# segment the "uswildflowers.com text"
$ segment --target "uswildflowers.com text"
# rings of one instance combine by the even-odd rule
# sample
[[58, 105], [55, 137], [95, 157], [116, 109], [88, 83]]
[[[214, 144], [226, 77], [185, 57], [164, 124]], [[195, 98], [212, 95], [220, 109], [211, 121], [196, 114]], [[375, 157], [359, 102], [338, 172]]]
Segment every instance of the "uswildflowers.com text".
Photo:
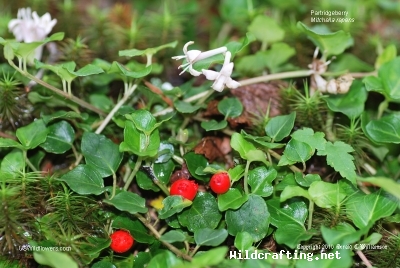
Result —
[[19, 251], [61, 251], [71, 251], [71, 247], [50, 247], [38, 246], [24, 245], [19, 247]]
[[229, 251], [229, 259], [272, 259], [276, 260], [283, 259], [285, 255], [287, 259], [301, 260], [302, 259], [310, 261], [322, 259], [341, 259], [339, 252], [331, 253], [326, 253], [324, 252], [314, 258], [313, 253], [298, 252], [296, 249], [293, 253], [288, 251], [282, 250], [278, 253], [279, 252], [260, 252], [256, 250], [255, 251], [243, 250], [245, 251], [238, 250], [240, 251]]

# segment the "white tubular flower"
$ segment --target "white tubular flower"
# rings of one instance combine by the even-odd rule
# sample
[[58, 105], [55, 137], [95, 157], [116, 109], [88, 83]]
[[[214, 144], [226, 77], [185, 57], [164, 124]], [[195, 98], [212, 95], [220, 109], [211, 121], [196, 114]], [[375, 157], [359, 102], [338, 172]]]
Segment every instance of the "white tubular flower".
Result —
[[[37, 12], [32, 12], [30, 8], [22, 8], [18, 10], [17, 19], [12, 19], [8, 25], [9, 31], [13, 33], [17, 41], [22, 41], [28, 43], [39, 41], [43, 41], [51, 31], [57, 22], [56, 18], [52, 20], [50, 14], [46, 13], [41, 17], [38, 16]], [[38, 47], [35, 52], [35, 58], [40, 60], [42, 53], [42, 47]]]
[[178, 69], [184, 68], [182, 72], [178, 75], [180, 75], [189, 69], [190, 74], [194, 76], [198, 76], [202, 73], [194, 69], [193, 68], [193, 64], [196, 62], [210, 57], [221, 53], [225, 53], [228, 49], [226, 47], [222, 47], [215, 49], [203, 52], [199, 50], [191, 50], [189, 51], [187, 50], [188, 46], [194, 43], [193, 41], [189, 41], [184, 45], [183, 49], [184, 55], [171, 57], [173, 58], [172, 59], [178, 60], [182, 59], [186, 59], [187, 63], [183, 64], [178, 67]]
[[225, 85], [229, 88], [233, 89], [239, 87], [240, 85], [241, 84], [234, 80], [230, 77], [232, 73], [234, 65], [234, 63], [230, 62], [231, 54], [228, 50], [225, 55], [225, 58], [224, 63], [220, 71], [221, 72], [218, 72], [210, 70], [204, 70], [203, 68], [202, 72], [206, 77], [209, 80], [215, 80], [212, 86], [211, 87], [215, 90], [221, 93], [225, 86]]

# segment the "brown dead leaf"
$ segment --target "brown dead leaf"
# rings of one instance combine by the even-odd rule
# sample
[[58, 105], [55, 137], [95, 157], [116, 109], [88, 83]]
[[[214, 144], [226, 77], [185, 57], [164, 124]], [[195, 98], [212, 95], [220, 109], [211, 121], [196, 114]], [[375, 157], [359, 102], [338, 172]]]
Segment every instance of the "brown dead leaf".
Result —
[[209, 136], [203, 138], [196, 146], [194, 149], [194, 153], [204, 155], [208, 160], [209, 162], [213, 162], [217, 160], [227, 162], [230, 167], [233, 163], [231, 158], [230, 160], [229, 154], [232, 149], [230, 145], [230, 138], [226, 137], [221, 137]]

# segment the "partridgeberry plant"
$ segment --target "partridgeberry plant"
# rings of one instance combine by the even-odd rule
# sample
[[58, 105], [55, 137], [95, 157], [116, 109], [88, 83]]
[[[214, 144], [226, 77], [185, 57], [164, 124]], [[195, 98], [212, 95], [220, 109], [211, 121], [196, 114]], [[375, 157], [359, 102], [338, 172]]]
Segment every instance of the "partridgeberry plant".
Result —
[[[361, 43], [358, 31], [352, 31], [349, 23], [316, 26], [309, 22], [301, 11], [290, 11], [286, 4], [275, 3], [270, 13], [261, 1], [222, 1], [211, 10], [194, 11], [200, 1], [169, 1], [154, 12], [152, 3], [118, 4], [108, 11], [88, 7], [88, 18], [81, 32], [71, 15], [81, 6], [67, 0], [56, 8], [61, 12], [52, 16], [27, 7], [18, 11], [17, 19], [10, 19], [0, 40], [3, 49], [0, 76], [0, 267], [148, 267], [281, 267], [294, 268], [317, 267], [399, 267], [400, 240], [398, 234], [400, 187], [399, 142], [400, 58], [396, 55], [399, 42], [389, 45], [384, 39]], [[374, 43], [379, 54], [375, 57], [359, 48], [370, 49]], [[375, 14], [376, 7], [365, 3], [368, 14]], [[66, 31], [50, 34], [57, 21], [57, 29]], [[206, 32], [208, 38], [195, 37]], [[200, 32], [197, 21], [202, 21]]]

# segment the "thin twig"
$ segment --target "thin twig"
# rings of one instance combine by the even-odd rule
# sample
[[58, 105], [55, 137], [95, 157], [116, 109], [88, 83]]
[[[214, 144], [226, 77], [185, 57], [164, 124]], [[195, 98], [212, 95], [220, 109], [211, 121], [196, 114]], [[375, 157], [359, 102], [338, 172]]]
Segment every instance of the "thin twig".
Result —
[[242, 86], [264, 82], [274, 80], [289, 78], [302, 77], [306, 77], [316, 72], [313, 70], [301, 70], [299, 71], [285, 72], [281, 73], [271, 74], [253, 78], [238, 81]]
[[361, 250], [357, 250], [356, 252], [357, 254], [367, 267], [370, 268], [374, 266], [369, 262], [369, 261], [366, 256], [365, 256]]

